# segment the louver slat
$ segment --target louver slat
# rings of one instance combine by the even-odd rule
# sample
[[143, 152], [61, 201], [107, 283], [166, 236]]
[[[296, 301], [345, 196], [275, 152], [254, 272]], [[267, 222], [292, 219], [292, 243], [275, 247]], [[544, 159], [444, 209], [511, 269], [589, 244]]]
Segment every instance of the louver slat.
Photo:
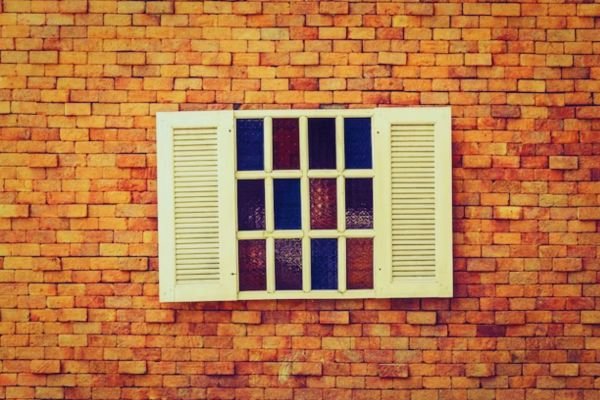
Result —
[[176, 268], [175, 279], [177, 284], [198, 281], [218, 281], [220, 276], [219, 271], [219, 223], [218, 216], [217, 131], [216, 127], [211, 129], [173, 129], [174, 198], [175, 230], [175, 258]]
[[436, 217], [434, 205], [435, 193], [435, 137], [433, 124], [411, 125], [391, 124], [391, 188], [392, 218], [391, 222], [392, 234], [392, 279], [411, 278], [434, 278], [436, 273], [435, 232]]

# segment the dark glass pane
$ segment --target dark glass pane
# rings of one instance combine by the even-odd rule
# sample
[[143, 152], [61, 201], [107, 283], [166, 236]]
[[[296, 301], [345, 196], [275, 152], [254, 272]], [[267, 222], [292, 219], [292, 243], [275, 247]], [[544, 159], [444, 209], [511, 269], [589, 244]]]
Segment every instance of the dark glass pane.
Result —
[[273, 119], [273, 168], [277, 170], [282, 170], [299, 169], [299, 123], [298, 119], [292, 118], [285, 118], [283, 119]]
[[310, 198], [311, 228], [314, 229], [337, 229], [337, 204], [336, 181], [335, 179], [310, 179]]
[[238, 191], [237, 195], [238, 201], [238, 230], [260, 230], [265, 229], [265, 193], [263, 180], [238, 180]]
[[274, 207], [275, 229], [301, 229], [301, 211], [300, 188], [300, 179], [274, 179]]
[[276, 290], [302, 290], [302, 243], [301, 239], [282, 239], [280, 240], [275, 240], [275, 266]]
[[238, 243], [239, 267], [239, 288], [241, 291], [260, 290], [266, 290], [266, 247], [265, 240], [240, 240]]
[[371, 118], [346, 118], [344, 121], [344, 137], [345, 159], [345, 169], [368, 169], [372, 168], [371, 128]]
[[308, 122], [309, 148], [309, 169], [336, 169], [335, 134], [335, 118], [310, 118]]
[[337, 259], [337, 239], [311, 239], [311, 288], [314, 290], [323, 290], [332, 289], [334, 290], [338, 288]]
[[263, 170], [264, 151], [263, 119], [236, 119], [236, 126], [237, 160], [237, 169], [241, 171], [250, 170]]
[[368, 229], [373, 227], [373, 191], [371, 178], [359, 178], [355, 179], [346, 179], [346, 228], [351, 229]]
[[373, 289], [373, 240], [368, 238], [353, 239], [346, 239], [346, 257], [347, 289]]

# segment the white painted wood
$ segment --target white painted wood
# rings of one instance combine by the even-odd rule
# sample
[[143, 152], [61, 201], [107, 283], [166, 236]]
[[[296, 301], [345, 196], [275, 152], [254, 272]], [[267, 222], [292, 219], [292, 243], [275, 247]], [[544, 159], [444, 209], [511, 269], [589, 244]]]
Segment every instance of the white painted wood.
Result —
[[375, 160], [377, 196], [375, 200], [379, 215], [376, 222], [376, 242], [375, 251], [378, 267], [375, 284], [378, 297], [448, 297], [452, 294], [451, 168], [451, 147], [450, 108], [424, 108], [409, 109], [378, 109], [375, 114], [376, 127]]
[[237, 298], [237, 285], [235, 267], [235, 240], [233, 160], [233, 115], [231, 111], [214, 111], [210, 112], [157, 113], [157, 139], [159, 216], [159, 257], [160, 301], [231, 300]]

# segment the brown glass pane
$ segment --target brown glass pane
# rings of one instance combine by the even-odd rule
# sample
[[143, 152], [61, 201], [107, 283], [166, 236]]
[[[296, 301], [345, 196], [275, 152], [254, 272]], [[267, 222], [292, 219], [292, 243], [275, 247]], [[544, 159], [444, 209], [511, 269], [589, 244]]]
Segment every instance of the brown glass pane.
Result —
[[348, 289], [373, 289], [373, 240], [369, 238], [352, 238], [346, 240], [346, 262], [347, 284]]
[[336, 183], [336, 179], [310, 179], [310, 198], [311, 228], [314, 229], [337, 229], [337, 204]]
[[277, 239], [275, 242], [275, 264], [276, 290], [302, 290], [302, 243], [301, 239]]
[[266, 245], [265, 240], [240, 240], [238, 243], [239, 267], [239, 287], [240, 291], [266, 290]]

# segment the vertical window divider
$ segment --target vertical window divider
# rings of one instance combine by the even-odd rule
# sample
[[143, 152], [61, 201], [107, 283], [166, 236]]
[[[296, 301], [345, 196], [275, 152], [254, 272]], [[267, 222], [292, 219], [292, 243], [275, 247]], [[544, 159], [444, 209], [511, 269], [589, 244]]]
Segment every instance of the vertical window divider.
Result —
[[273, 167], [272, 146], [272, 118], [267, 116], [264, 120], [264, 159], [265, 181], [265, 214], [266, 242], [266, 288], [267, 292], [271, 293], [275, 291], [275, 260], [274, 239], [272, 234], [274, 230], [274, 186], [272, 174]]
[[339, 235], [338, 240], [338, 256], [337, 260], [338, 268], [338, 292], [346, 292], [346, 248], [345, 231], [346, 227], [345, 220], [345, 179], [344, 174], [345, 170], [344, 137], [344, 121], [343, 117], [339, 116], [335, 120], [336, 148], [336, 166], [337, 174], [336, 183], [337, 191], [336, 195], [337, 201], [337, 227]]
[[309, 234], [310, 230], [310, 199], [308, 171], [309, 156], [308, 153], [308, 121], [307, 117], [303, 116], [299, 120], [299, 146], [300, 158], [301, 180], [301, 226], [303, 235], [302, 240], [302, 287], [304, 292], [309, 292], [311, 289], [311, 268], [310, 259], [311, 255], [310, 238]]

